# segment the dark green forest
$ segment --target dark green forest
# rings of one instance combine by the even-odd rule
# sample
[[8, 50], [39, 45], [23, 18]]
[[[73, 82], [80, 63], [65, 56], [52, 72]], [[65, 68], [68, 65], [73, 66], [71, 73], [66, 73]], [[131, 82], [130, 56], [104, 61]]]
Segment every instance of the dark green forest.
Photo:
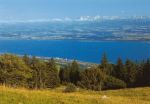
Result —
[[141, 61], [142, 62], [135, 62], [128, 59], [124, 62], [123, 62], [121, 58], [118, 58], [116, 63], [114, 64], [110, 63], [108, 59], [107, 58], [106, 54], [103, 55], [101, 61], [99, 65], [84, 69], [79, 65], [77, 61], [73, 61], [67, 65], [58, 67], [54, 59], [45, 60], [34, 57], [30, 57], [26, 55], [22, 57], [16, 55], [8, 54], [1, 54], [0, 57], [0, 84], [3, 85], [13, 87], [23, 87], [31, 89], [38, 89], [55, 88], [61, 85], [73, 84], [78, 87], [85, 89], [95, 90], [98, 91], [100, 90], [115, 89], [127, 88], [142, 87], [150, 86], [150, 61], [149, 59]]

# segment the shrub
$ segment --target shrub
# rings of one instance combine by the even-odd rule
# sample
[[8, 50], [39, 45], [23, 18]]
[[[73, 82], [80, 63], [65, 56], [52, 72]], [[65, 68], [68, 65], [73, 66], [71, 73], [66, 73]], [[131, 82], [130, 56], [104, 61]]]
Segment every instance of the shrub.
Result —
[[81, 80], [78, 82], [78, 86], [82, 87], [80, 88], [88, 89], [92, 90], [99, 91], [102, 89], [104, 80], [105, 80], [105, 75], [106, 77], [105, 73], [103, 73], [100, 69], [94, 68], [90, 68], [92, 69], [88, 69], [83, 71], [80, 76]]
[[76, 90], [76, 86], [74, 84], [70, 83], [69, 83], [65, 89], [64, 92], [75, 92]]
[[126, 86], [127, 86], [125, 82], [121, 80], [111, 76], [107, 76], [106, 80], [104, 82], [104, 89], [103, 87], [104, 90], [109, 89], [115, 89], [126, 88]]

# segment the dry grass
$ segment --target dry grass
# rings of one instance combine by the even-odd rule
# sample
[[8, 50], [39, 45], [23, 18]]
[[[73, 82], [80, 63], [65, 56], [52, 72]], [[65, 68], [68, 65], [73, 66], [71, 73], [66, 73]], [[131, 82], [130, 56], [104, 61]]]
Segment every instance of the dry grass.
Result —
[[56, 88], [58, 89], [42, 90], [29, 90], [21, 88], [17, 89], [0, 86], [0, 104], [150, 104], [150, 87], [145, 88], [127, 89], [119, 90], [101, 91], [102, 92], [89, 91], [80, 89], [79, 91], [72, 93], [63, 93], [64, 87]]

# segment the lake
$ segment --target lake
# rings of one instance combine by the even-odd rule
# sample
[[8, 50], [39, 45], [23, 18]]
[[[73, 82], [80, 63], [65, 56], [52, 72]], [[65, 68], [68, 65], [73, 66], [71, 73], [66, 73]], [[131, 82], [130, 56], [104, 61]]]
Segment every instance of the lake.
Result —
[[70, 40], [0, 40], [0, 53], [11, 53], [21, 55], [25, 54], [37, 56], [50, 57], [58, 57], [62, 58], [73, 59], [83, 61], [96, 63], [100, 63], [101, 57], [104, 52], [106, 53], [108, 57], [110, 62], [115, 63], [118, 57], [120, 57], [125, 61], [127, 58], [136, 61], [140, 61], [144, 59], [150, 58], [150, 42], [140, 41], [88, 41]]

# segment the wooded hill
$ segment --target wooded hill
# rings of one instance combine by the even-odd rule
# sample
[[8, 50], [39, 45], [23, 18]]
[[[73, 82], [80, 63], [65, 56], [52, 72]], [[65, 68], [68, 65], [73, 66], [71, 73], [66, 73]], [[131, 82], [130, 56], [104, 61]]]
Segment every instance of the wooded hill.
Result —
[[96, 90], [117, 89], [129, 87], [129, 88], [133, 87], [150, 86], [150, 61], [149, 59], [145, 61], [139, 62], [134, 62], [130, 60], [126, 60], [126, 61], [127, 62], [123, 63], [121, 58], [118, 58], [118, 60], [116, 64], [110, 64], [107, 58], [105, 53], [103, 56], [101, 62], [98, 67], [93, 67], [86, 69], [81, 69], [81, 68], [76, 61], [74, 61], [64, 67], [60, 67], [56, 64], [54, 59], [50, 59], [49, 61], [45, 61], [37, 58], [35, 57], [29, 58], [26, 54], [22, 57], [17, 56], [15, 55], [7, 54], [3, 54], [1, 55], [0, 56], [0, 84], [2, 85], [14, 87], [24, 87], [34, 89], [38, 89], [53, 88], [57, 87], [62, 84], [66, 84], [71, 83], [79, 87], [86, 89]]

